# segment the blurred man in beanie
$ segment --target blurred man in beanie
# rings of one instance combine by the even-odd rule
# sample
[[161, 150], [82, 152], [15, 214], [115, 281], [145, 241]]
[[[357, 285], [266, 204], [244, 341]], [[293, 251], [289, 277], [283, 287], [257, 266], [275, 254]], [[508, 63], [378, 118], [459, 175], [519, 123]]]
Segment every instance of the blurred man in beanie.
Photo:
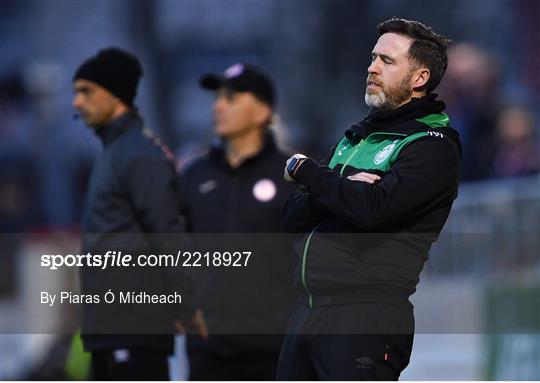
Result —
[[[179, 198], [174, 161], [167, 147], [146, 126], [133, 104], [138, 84], [143, 73], [139, 61], [134, 55], [116, 48], [108, 48], [100, 51], [81, 65], [73, 77], [74, 95], [73, 105], [88, 126], [93, 128], [103, 143], [104, 150], [95, 163], [90, 179], [83, 217], [83, 253], [104, 254], [108, 251], [146, 251], [156, 255], [156, 237], [160, 241], [169, 240], [167, 233], [179, 233], [181, 228], [178, 214]], [[188, 305], [177, 305], [172, 309], [163, 305], [153, 305], [151, 311], [142, 304], [123, 305], [105, 304], [102, 295], [100, 304], [82, 304], [82, 336], [85, 349], [92, 352], [93, 378], [100, 380], [169, 380], [167, 358], [173, 347], [173, 322], [175, 318], [184, 320], [178, 326], [194, 325], [202, 335], [206, 336], [202, 314]], [[179, 290], [184, 294], [190, 287], [179, 277], [141, 267], [119, 267], [112, 271], [83, 266], [81, 274], [81, 289], [83, 294], [102, 294], [110, 289], [118, 296], [115, 287], [145, 292], [160, 291], [161, 286], [166, 285], [166, 291]]]
[[295, 295], [292, 282], [295, 257], [290, 248], [275, 241], [276, 235], [260, 235], [281, 232], [280, 209], [293, 188], [281, 178], [281, 166], [287, 157], [276, 145], [271, 127], [276, 100], [273, 82], [259, 67], [241, 63], [230, 66], [223, 74], [207, 74], [199, 80], [202, 87], [215, 92], [216, 97], [213, 106], [216, 138], [207, 152], [187, 165], [181, 172], [181, 186], [182, 212], [186, 219], [188, 231], [194, 233], [224, 233], [225, 248], [234, 252], [243, 248], [253, 252], [246, 268], [230, 268], [229, 272], [216, 268], [201, 272], [198, 279], [196, 296], [208, 320], [209, 333], [214, 334], [207, 340], [195, 335], [187, 337], [191, 380], [274, 380], [282, 337]]

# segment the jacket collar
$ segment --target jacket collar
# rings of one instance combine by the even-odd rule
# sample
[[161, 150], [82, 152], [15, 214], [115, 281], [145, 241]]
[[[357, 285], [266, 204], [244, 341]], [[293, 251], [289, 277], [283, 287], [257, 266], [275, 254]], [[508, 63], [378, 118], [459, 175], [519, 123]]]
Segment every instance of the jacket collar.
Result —
[[432, 114], [441, 113], [445, 108], [444, 102], [436, 99], [438, 94], [432, 93], [420, 98], [413, 98], [410, 102], [390, 111], [384, 111], [372, 110], [368, 116], [359, 122], [352, 125], [345, 133], [347, 139], [358, 142], [369, 135], [376, 132], [387, 132], [396, 133], [395, 125], [402, 124], [398, 131], [399, 133], [410, 134], [423, 130], [416, 124], [407, 124], [406, 121], [413, 121], [419, 118]]
[[[274, 136], [270, 129], [268, 129], [264, 135], [263, 140], [263, 145], [260, 151], [254, 155], [250, 157], [245, 159], [240, 166], [241, 167], [247, 164], [257, 160], [269, 153], [275, 152], [277, 150], [277, 146], [275, 142]], [[218, 137], [213, 140], [210, 147], [210, 157], [215, 160], [221, 163], [228, 164], [226, 157], [226, 148], [227, 142], [225, 139]]]
[[121, 115], [107, 124], [101, 125], [96, 128], [96, 133], [99, 137], [104, 145], [105, 146], [109, 145], [115, 139], [120, 135], [125, 132], [129, 129], [134, 128], [142, 128], [143, 124], [142, 119], [138, 113], [138, 112], [131, 110]]

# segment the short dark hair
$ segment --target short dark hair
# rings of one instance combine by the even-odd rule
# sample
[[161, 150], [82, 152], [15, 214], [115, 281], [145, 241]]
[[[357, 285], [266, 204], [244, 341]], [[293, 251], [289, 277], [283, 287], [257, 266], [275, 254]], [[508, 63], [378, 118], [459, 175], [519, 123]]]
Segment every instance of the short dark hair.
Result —
[[428, 94], [435, 89], [439, 84], [447, 68], [448, 60], [446, 51], [451, 40], [444, 36], [433, 31], [433, 29], [417, 21], [402, 19], [394, 17], [381, 23], [377, 27], [380, 35], [387, 33], [394, 33], [406, 36], [414, 40], [409, 49], [409, 57], [418, 64], [426, 66], [430, 71], [430, 77], [426, 85], [426, 90]]

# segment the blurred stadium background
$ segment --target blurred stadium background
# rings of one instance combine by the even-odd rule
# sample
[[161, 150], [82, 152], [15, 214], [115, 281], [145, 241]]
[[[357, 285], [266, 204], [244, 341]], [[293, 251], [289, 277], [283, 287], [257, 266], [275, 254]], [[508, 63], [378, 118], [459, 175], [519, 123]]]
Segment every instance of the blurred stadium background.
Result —
[[[198, 88], [198, 77], [208, 71], [221, 71], [232, 63], [246, 61], [261, 65], [274, 76], [278, 85], [279, 137], [285, 145], [317, 157], [336, 141], [345, 129], [367, 112], [363, 102], [365, 76], [372, 47], [377, 38], [375, 24], [392, 16], [421, 20], [454, 40], [447, 75], [439, 89], [454, 127], [460, 131], [464, 151], [461, 192], [440, 241], [433, 248], [414, 299], [418, 330], [411, 363], [402, 378], [416, 380], [540, 380], [540, 129], [540, 2], [535, 0], [444, 0], [436, 2], [419, 0], [305, 0], [228, 1], [62, 0], [51, 1], [3, 0], [0, 6], [0, 212], [1, 242], [0, 265], [0, 379], [60, 379], [65, 373], [64, 362], [70, 339], [62, 336], [3, 333], [10, 321], [51, 320], [67, 326], [63, 318], [47, 318], [27, 294], [32, 284], [72, 286], [76, 283], [71, 273], [57, 273], [52, 280], [43, 280], [36, 269], [36, 258], [43, 247], [56, 251], [77, 246], [80, 216], [88, 174], [100, 146], [92, 132], [73, 119], [71, 77], [80, 62], [103, 47], [114, 45], [133, 51], [140, 57], [145, 71], [137, 103], [150, 126], [162, 135], [181, 161], [200, 151], [211, 138], [211, 95]], [[77, 364], [71, 366], [70, 378], [77, 378]]]

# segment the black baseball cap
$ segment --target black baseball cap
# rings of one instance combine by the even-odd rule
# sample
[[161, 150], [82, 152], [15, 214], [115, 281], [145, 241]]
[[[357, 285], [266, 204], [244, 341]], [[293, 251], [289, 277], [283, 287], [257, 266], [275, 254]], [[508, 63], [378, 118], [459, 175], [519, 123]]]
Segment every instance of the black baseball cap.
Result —
[[259, 68], [253, 65], [241, 63], [237, 63], [227, 68], [223, 74], [214, 74], [210, 73], [203, 76], [200, 80], [201, 87], [211, 90], [216, 90], [223, 87], [240, 92], [250, 92], [261, 101], [266, 103], [273, 108], [276, 100], [274, 89], [274, 85], [271, 79]]

